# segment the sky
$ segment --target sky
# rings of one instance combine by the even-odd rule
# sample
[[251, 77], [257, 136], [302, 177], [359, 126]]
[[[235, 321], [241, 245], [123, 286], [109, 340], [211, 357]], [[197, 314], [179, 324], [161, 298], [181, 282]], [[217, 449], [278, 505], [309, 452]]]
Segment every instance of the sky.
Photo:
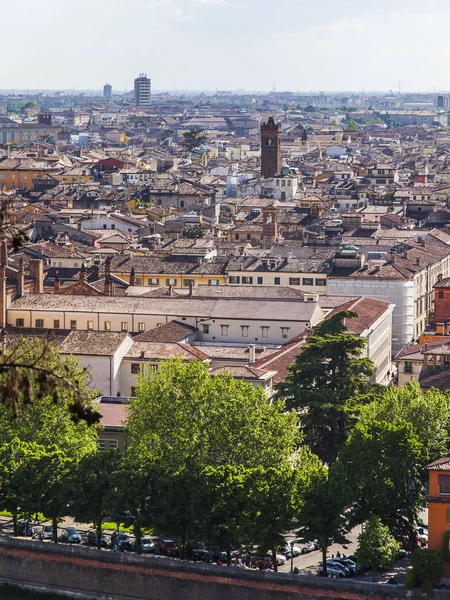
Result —
[[376, 0], [369, 2], [354, 0], [50, 0], [10, 2], [3, 0], [0, 7], [1, 38], [0, 63], [0, 89], [86, 89], [98, 90], [108, 81], [116, 91], [131, 90], [134, 78], [141, 72], [148, 73], [154, 90], [269, 90], [302, 92], [313, 91], [399, 91], [438, 91], [450, 89], [450, 45], [447, 32], [450, 4], [433, 0]]

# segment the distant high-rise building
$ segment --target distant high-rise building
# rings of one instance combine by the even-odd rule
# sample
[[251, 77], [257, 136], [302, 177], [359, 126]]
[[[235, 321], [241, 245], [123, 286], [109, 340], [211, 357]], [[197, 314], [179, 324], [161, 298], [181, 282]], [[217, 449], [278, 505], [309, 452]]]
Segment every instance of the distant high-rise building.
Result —
[[109, 84], [105, 84], [103, 88], [103, 97], [107, 99], [111, 99], [112, 95], [112, 88], [111, 84], [107, 83]]
[[449, 110], [450, 108], [450, 98], [446, 96], [440, 95], [438, 95], [436, 101], [435, 99], [435, 104], [437, 108], [441, 108], [445, 110]]
[[146, 107], [150, 106], [151, 102], [151, 81], [146, 74], [141, 73], [134, 81], [134, 87], [135, 101], [136, 107]]
[[261, 173], [264, 178], [271, 178], [280, 174], [280, 170], [281, 164], [280, 160], [281, 150], [281, 123], [275, 123], [273, 117], [269, 117], [267, 123], [261, 123]]

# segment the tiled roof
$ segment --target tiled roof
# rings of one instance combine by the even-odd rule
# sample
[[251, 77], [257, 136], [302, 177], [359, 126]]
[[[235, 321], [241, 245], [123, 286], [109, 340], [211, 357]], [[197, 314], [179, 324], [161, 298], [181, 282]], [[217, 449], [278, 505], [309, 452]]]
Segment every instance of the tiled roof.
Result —
[[125, 404], [117, 402], [100, 402], [97, 408], [102, 415], [102, 425], [106, 428], [124, 428], [128, 417], [128, 406]]
[[422, 370], [419, 376], [419, 382], [420, 386], [424, 389], [428, 389], [435, 388], [441, 391], [446, 391], [450, 389], [450, 368], [446, 368], [444, 369], [436, 369]]
[[426, 466], [427, 471], [428, 470], [439, 471], [450, 471], [450, 456], [445, 456], [447, 457], [442, 457], [438, 459]]
[[337, 307], [324, 318], [328, 319], [333, 315], [343, 310], [350, 310], [358, 313], [358, 318], [345, 319], [345, 324], [350, 331], [355, 334], [361, 335], [376, 323], [380, 317], [384, 315], [389, 308], [390, 304], [384, 301], [366, 297], [362, 297], [348, 302]]
[[105, 331], [72, 331], [60, 347], [61, 353], [65, 354], [86, 355], [90, 356], [94, 355], [107, 356], [113, 355], [124, 341], [128, 338], [131, 338], [128, 333], [124, 333]]
[[174, 320], [155, 328], [144, 332], [134, 337], [135, 342], [154, 342], [169, 343], [180, 342], [199, 329], [179, 321]]
[[203, 353], [198, 349], [187, 344], [177, 343], [159, 343], [135, 341], [125, 356], [125, 358], [136, 360], [149, 360], [153, 359], [158, 360], [176, 359], [189, 360], [200, 360], [204, 361], [208, 359], [207, 355]]

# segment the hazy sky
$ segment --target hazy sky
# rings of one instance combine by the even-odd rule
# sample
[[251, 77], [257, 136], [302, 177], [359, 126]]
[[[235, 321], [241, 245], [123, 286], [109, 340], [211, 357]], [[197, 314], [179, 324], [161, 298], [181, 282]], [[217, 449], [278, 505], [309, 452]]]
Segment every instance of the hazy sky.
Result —
[[152, 79], [154, 89], [233, 89], [270, 90], [275, 83], [277, 90], [307, 91], [314, 90], [399, 90], [399, 82], [403, 91], [430, 91], [450, 88], [450, 46], [448, 35], [450, 8], [445, 2], [414, 0], [244, 0], [25, 0], [13, 2], [2, 1], [0, 7], [1, 37], [0, 70], [0, 89], [12, 88], [99, 89], [107, 81], [117, 90], [130, 89], [138, 72], [146, 72]]

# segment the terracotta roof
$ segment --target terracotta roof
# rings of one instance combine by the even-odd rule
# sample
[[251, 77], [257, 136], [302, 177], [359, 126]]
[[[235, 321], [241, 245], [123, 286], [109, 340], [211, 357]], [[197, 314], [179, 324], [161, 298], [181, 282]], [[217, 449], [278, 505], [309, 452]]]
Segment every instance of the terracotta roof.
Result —
[[274, 381], [279, 382], [285, 381], [288, 373], [288, 367], [295, 362], [296, 356], [300, 353], [306, 342], [306, 333], [299, 335], [292, 341], [284, 345], [278, 352], [274, 352], [269, 358], [263, 358], [256, 361], [253, 365], [254, 368], [272, 370], [277, 371], [277, 375], [274, 376]]
[[135, 360], [149, 360], [153, 359], [158, 360], [176, 359], [179, 358], [183, 360], [200, 360], [204, 361], [208, 359], [207, 355], [203, 353], [198, 349], [187, 344], [174, 343], [134, 342], [132, 346], [128, 351], [124, 358]]
[[450, 471], [450, 456], [445, 456], [447, 457], [442, 457], [436, 460], [425, 467], [427, 470], [440, 471]]
[[419, 376], [419, 382], [420, 386], [424, 389], [428, 389], [435, 388], [441, 391], [447, 391], [450, 387], [450, 368], [446, 368], [444, 369], [436, 369], [422, 370]]
[[254, 380], [263, 378], [270, 373], [271, 370], [254, 367], [253, 365], [239, 366], [231, 365], [217, 368], [212, 370], [212, 374], [223, 374], [228, 372], [232, 374], [234, 378], [250, 379]]
[[91, 356], [96, 355], [104, 356], [113, 355], [121, 345], [127, 338], [131, 338], [128, 333], [124, 333], [107, 331], [72, 331], [63, 343], [60, 349], [62, 354], [79, 354]]
[[390, 304], [384, 301], [365, 297], [354, 299], [347, 302], [334, 308], [325, 318], [326, 319], [339, 312], [345, 310], [350, 310], [358, 313], [358, 317], [344, 320], [347, 327], [353, 334], [362, 335], [368, 329], [374, 325], [378, 320], [389, 308]]
[[119, 402], [107, 402], [101, 401], [97, 408], [102, 415], [102, 425], [106, 428], [124, 428], [128, 417], [128, 407], [126, 404]]

